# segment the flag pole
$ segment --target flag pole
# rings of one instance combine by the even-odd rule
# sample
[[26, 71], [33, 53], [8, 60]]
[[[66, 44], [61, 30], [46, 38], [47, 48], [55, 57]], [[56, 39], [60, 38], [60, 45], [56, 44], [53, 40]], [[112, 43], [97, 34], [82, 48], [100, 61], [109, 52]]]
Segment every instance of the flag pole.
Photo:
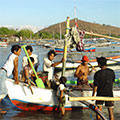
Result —
[[62, 76], [66, 75], [65, 74], [66, 63], [67, 55], [67, 39], [69, 32], [70, 19], [71, 18], [67, 17], [67, 25], [65, 38], [64, 43], [64, 52], [63, 56], [64, 60], [62, 67]]

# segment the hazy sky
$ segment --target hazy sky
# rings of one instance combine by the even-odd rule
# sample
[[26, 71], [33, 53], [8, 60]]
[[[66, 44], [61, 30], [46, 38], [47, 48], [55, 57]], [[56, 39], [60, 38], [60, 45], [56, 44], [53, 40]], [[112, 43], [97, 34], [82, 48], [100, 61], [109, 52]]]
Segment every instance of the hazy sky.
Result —
[[30, 25], [40, 27], [45, 27], [56, 23], [65, 21], [67, 16], [69, 16], [72, 20], [74, 17], [74, 6], [76, 6], [76, 14], [78, 18], [78, 19], [90, 22], [94, 22], [96, 23], [110, 25], [120, 27], [120, 0], [0, 0], [0, 26], [3, 25], [10, 25], [15, 26], [26, 25]]

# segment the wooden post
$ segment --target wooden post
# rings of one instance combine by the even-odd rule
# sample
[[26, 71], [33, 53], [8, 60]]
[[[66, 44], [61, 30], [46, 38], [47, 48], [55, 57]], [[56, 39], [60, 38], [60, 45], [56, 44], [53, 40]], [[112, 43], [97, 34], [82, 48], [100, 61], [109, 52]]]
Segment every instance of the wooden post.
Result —
[[66, 63], [67, 55], [67, 37], [69, 33], [69, 31], [70, 19], [71, 18], [67, 17], [67, 23], [66, 34], [64, 42], [64, 52], [63, 56], [64, 60], [62, 68], [62, 76], [66, 75], [65, 74]]

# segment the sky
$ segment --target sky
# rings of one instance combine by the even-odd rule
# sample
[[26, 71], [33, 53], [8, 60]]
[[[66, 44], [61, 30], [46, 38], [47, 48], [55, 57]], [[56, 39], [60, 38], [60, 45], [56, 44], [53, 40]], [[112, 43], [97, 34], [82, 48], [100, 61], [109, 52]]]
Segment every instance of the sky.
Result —
[[54, 24], [65, 21], [68, 15], [72, 20], [75, 16], [74, 15], [74, 9], [76, 5], [76, 17], [80, 20], [81, 20], [94, 23], [94, 22], [100, 24], [104, 24], [113, 26], [120, 27], [120, 0], [0, 0], [0, 26], [6, 25], [15, 26], [13, 27], [20, 26], [28, 25], [35, 26], [41, 28], [47, 27]]

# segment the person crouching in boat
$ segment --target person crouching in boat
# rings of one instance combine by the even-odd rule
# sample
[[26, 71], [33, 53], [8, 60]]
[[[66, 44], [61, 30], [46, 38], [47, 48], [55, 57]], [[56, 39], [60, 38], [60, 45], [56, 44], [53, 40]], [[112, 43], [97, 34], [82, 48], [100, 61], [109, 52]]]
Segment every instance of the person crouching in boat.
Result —
[[67, 78], [63, 76], [61, 77], [59, 83], [60, 81], [60, 84], [57, 90], [57, 94], [59, 101], [60, 101], [59, 106], [61, 109], [62, 115], [66, 114], [65, 113], [65, 109], [64, 107], [65, 105], [65, 100], [66, 102], [65, 97], [65, 93], [64, 93], [66, 89], [65, 90], [66, 86], [65, 88], [65, 84], [67, 80]]
[[90, 72], [88, 65], [89, 60], [87, 56], [83, 56], [81, 61], [83, 62], [77, 67], [77, 68], [75, 72], [74, 76], [77, 77], [77, 86], [82, 86], [83, 88], [84, 85], [88, 85], [88, 76], [94, 68], [93, 67], [91, 71]]
[[[33, 84], [32, 80], [33, 81], [35, 82], [34, 79], [35, 75], [34, 74], [31, 66], [29, 61], [28, 59], [28, 64], [23, 67], [22, 78], [23, 83], [24, 82], [28, 82], [30, 79]], [[32, 57], [30, 57], [30, 59], [32, 63], [33, 67], [34, 65], [34, 58]]]
[[[95, 96], [96, 91], [97, 93], [96, 97], [97, 96], [110, 97], [113, 97], [113, 83], [115, 80], [115, 74], [113, 70], [108, 68], [107, 67], [107, 61], [105, 57], [99, 57], [101, 58], [97, 58], [98, 66], [102, 69], [98, 71], [97, 71], [94, 76], [94, 80], [93, 95], [91, 96]], [[114, 120], [114, 116], [113, 111], [114, 103], [113, 101], [98, 101], [100, 100], [96, 101], [96, 103], [100, 110], [102, 111], [102, 106], [104, 102], [105, 102], [105, 105], [108, 109], [109, 114], [109, 118], [110, 120]], [[98, 114], [97, 116], [97, 120], [100, 120], [100, 116]]]
[[64, 63], [64, 59], [61, 59], [61, 61], [55, 62], [52, 61], [55, 59], [56, 54], [54, 50], [50, 50], [47, 55], [48, 58], [44, 58], [43, 69], [44, 72], [48, 72], [48, 81], [45, 82], [47, 82], [47, 86], [52, 88], [53, 84], [52, 86], [53, 82], [54, 68], [54, 67], [62, 63], [63, 61]]
[[[15, 80], [15, 84], [19, 84], [18, 75], [18, 57], [21, 53], [21, 47], [18, 45], [13, 45], [11, 49], [11, 52], [3, 66], [0, 68], [0, 103], [2, 99], [5, 98], [5, 97], [8, 93], [7, 88], [5, 82], [8, 76], [9, 77], [13, 72], [13, 79]], [[0, 110], [0, 114], [1, 113], [7, 112], [5, 111]]]

